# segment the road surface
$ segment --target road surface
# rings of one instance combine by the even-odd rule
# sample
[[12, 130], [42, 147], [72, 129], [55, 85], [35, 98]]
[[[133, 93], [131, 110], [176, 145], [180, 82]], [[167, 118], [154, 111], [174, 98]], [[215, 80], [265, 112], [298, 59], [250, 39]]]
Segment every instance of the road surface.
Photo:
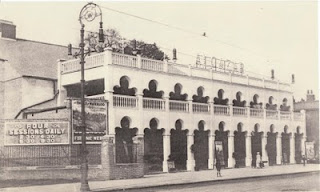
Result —
[[320, 191], [320, 182], [320, 172], [314, 173], [303, 173], [299, 174], [278, 176], [258, 178], [245, 179], [224, 181], [218, 182], [211, 182], [195, 184], [189, 184], [177, 186], [172, 186], [156, 188], [139, 189], [135, 190], [128, 190], [131, 192], [228, 192], [232, 191], [241, 192], [281, 191]]

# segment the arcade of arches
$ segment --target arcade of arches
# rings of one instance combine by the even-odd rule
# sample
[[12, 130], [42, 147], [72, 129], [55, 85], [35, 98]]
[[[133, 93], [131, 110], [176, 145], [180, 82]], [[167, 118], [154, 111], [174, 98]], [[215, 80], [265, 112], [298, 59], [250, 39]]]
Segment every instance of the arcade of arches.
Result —
[[[149, 123], [149, 127], [144, 129], [144, 164], [146, 172], [157, 172], [161, 171], [165, 172], [169, 172], [168, 162], [174, 162], [175, 170], [186, 170], [190, 171], [197, 170], [213, 169], [216, 155], [217, 143], [219, 143], [222, 150], [224, 167], [235, 167], [256, 166], [256, 159], [260, 158], [271, 166], [277, 164], [300, 163], [303, 151], [302, 145], [304, 141], [303, 133], [300, 133], [300, 127], [297, 127], [296, 133], [288, 133], [288, 125], [284, 126], [282, 133], [274, 132], [275, 126], [270, 124], [270, 130], [266, 133], [260, 131], [260, 124], [255, 124], [252, 132], [248, 134], [244, 125], [240, 121], [233, 133], [225, 129], [226, 125], [222, 120], [214, 131], [206, 130], [206, 122], [202, 120], [198, 122], [198, 126], [192, 131], [188, 130], [184, 125], [182, 119], [177, 119], [174, 126], [170, 131], [158, 127], [160, 121], [156, 118], [152, 118]], [[137, 128], [130, 127], [130, 117], [123, 117], [120, 123], [122, 127], [117, 127], [115, 134], [116, 143], [116, 163], [135, 163], [136, 159], [135, 146], [132, 139], [137, 135]]]

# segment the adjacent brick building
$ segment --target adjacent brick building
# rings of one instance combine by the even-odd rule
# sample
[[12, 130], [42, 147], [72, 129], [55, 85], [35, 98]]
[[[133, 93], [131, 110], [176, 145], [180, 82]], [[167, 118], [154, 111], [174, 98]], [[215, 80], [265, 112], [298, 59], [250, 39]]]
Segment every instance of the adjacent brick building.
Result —
[[302, 100], [294, 103], [294, 111], [306, 110], [306, 130], [307, 142], [314, 142], [315, 155], [318, 160], [319, 158], [319, 100], [316, 100], [312, 90], [308, 90], [307, 93], [306, 100]]

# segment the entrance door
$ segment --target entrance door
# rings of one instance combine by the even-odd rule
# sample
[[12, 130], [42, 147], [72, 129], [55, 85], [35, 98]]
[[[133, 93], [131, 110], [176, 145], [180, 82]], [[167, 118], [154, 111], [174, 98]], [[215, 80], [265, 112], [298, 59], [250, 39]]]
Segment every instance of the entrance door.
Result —
[[246, 148], [245, 141], [245, 136], [246, 132], [242, 132], [242, 125], [240, 122], [238, 125], [238, 131], [235, 131], [234, 134], [234, 147], [235, 151], [233, 155], [233, 158], [234, 156], [236, 162], [235, 167], [237, 168], [241, 167], [245, 167]]
[[268, 161], [270, 166], [276, 165], [276, 156], [277, 152], [276, 143], [277, 133], [268, 132], [267, 143], [267, 147]]
[[200, 130], [195, 130], [194, 135], [194, 155], [196, 167], [194, 168], [197, 170], [201, 170], [208, 169], [208, 160], [209, 156], [208, 151], [208, 137], [209, 131], [204, 131], [204, 125], [202, 121], [200, 121], [198, 125], [198, 129]]

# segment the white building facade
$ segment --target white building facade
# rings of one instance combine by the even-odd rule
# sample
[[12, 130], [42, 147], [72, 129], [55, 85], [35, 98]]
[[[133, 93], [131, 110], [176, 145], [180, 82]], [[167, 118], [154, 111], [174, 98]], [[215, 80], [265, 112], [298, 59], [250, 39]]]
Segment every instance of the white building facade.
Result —
[[[184, 169], [191, 171], [198, 169], [213, 169], [216, 155], [215, 145], [218, 141], [222, 142], [225, 166], [230, 167], [253, 166], [256, 162], [256, 153], [260, 153], [263, 161], [271, 165], [287, 163], [300, 163], [301, 156], [304, 152], [305, 134], [305, 115], [303, 111], [296, 113], [292, 112], [293, 104], [291, 85], [271, 79], [256, 78], [245, 75], [218, 71], [211, 67], [200, 68], [175, 62], [152, 60], [138, 56], [133, 56], [115, 53], [108, 49], [103, 52], [86, 57], [85, 69], [86, 91], [87, 98], [103, 98], [109, 102], [107, 136], [115, 138], [115, 149], [118, 163], [131, 162], [130, 158], [126, 161], [119, 153], [130, 154], [125, 146], [132, 141], [133, 136], [143, 137], [145, 161], [151, 161], [154, 156], [158, 164], [161, 160], [161, 171], [169, 172], [168, 161], [174, 161], [176, 169]], [[58, 62], [58, 85], [59, 93], [57, 106], [61, 106], [68, 97], [79, 97], [80, 68], [79, 59], [71, 60]]]

